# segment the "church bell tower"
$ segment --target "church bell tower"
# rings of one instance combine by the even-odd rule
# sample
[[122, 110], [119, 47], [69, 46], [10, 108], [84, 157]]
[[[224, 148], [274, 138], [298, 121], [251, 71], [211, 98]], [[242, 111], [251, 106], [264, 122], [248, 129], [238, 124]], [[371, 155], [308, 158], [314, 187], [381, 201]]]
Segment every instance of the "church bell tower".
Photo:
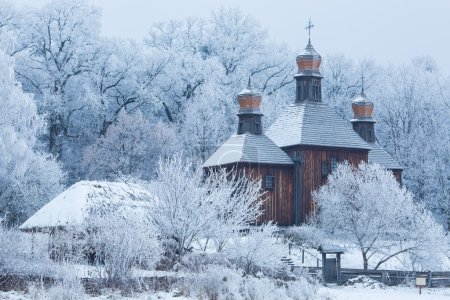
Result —
[[296, 58], [298, 68], [298, 72], [294, 77], [296, 80], [296, 103], [300, 103], [307, 100], [311, 101], [320, 102], [322, 101], [322, 97], [321, 82], [322, 76], [320, 72], [321, 57], [312, 46], [310, 38], [310, 33], [313, 26], [310, 19], [308, 25], [304, 28], [308, 30], [309, 36], [308, 44], [305, 49]]
[[262, 97], [261, 94], [254, 90], [251, 84], [251, 80], [249, 77], [247, 87], [240, 92], [237, 96], [237, 100], [239, 104], [240, 108], [237, 114], [239, 121], [238, 129], [237, 134], [250, 133], [260, 135], [262, 134], [262, 117], [263, 115], [260, 110], [260, 106]]

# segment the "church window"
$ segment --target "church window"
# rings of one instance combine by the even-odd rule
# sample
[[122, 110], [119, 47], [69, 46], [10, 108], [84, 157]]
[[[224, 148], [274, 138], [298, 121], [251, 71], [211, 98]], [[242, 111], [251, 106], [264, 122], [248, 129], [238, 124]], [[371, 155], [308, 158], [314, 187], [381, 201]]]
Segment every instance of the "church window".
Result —
[[337, 159], [336, 157], [332, 157], [331, 160], [331, 165], [330, 163], [331, 171], [332, 172], [336, 169], [337, 165]]
[[328, 168], [327, 163], [326, 161], [322, 161], [321, 165], [321, 169], [322, 177], [326, 177], [328, 174]]
[[313, 99], [316, 100], [320, 100], [320, 81], [316, 80], [313, 80]]
[[373, 133], [371, 129], [369, 129], [368, 132], [368, 139], [370, 142], [373, 138]]
[[264, 179], [264, 188], [268, 190], [272, 190], [274, 189], [275, 181], [275, 177], [270, 175], [266, 175]]

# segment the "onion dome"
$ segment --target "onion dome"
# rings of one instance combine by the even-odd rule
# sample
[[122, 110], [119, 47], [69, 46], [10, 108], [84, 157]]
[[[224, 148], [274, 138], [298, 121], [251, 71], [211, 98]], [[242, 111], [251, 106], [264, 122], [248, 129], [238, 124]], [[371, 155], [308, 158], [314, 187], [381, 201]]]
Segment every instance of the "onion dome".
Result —
[[249, 78], [248, 82], [247, 87], [240, 92], [237, 96], [237, 100], [240, 106], [240, 111], [239, 109], [238, 115], [243, 114], [262, 114], [260, 110], [260, 106], [262, 97], [261, 94], [254, 89], [251, 84], [251, 79]]
[[368, 99], [364, 92], [363, 88], [359, 96], [352, 101], [352, 108], [354, 116], [351, 122], [364, 121], [371, 122], [375, 122], [372, 117], [373, 113], [374, 103]]
[[321, 76], [320, 71], [321, 57], [318, 53], [314, 48], [309, 40], [307, 45], [305, 49], [296, 57], [297, 67], [298, 65], [298, 71], [297, 75], [308, 75]]

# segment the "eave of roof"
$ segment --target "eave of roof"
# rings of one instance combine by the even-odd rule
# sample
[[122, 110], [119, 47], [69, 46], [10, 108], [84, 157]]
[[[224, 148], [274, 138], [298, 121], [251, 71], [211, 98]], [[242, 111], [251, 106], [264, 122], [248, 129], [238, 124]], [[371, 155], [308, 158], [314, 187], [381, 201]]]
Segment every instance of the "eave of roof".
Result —
[[368, 159], [369, 163], [377, 163], [383, 167], [387, 169], [394, 170], [403, 170], [402, 166], [387, 152], [376, 142], [374, 143], [369, 143], [370, 146], [371, 144], [372, 149], [369, 153]]
[[222, 145], [211, 156], [203, 165], [204, 168], [227, 165], [229, 164], [240, 163], [282, 165], [292, 165], [294, 164], [290, 157], [282, 150], [269, 138], [265, 134], [259, 135], [246, 133], [239, 135], [233, 135]]

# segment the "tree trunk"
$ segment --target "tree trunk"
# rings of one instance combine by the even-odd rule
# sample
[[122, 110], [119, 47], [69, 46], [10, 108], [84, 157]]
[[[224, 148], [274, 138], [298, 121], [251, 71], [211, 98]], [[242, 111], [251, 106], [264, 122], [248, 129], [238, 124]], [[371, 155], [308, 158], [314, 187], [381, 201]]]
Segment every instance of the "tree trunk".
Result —
[[362, 253], [364, 268], [364, 270], [368, 270], [368, 262], [367, 253], [363, 251]]

